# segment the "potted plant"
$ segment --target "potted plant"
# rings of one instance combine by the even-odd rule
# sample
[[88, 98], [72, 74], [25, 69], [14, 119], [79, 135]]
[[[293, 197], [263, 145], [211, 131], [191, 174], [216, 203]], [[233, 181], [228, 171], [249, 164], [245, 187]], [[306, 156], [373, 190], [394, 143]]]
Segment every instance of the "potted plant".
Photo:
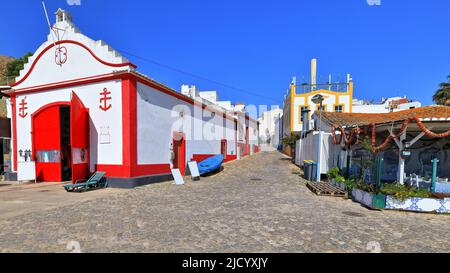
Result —
[[415, 187], [411, 187], [398, 184], [393, 184], [389, 185], [385, 185], [380, 191], [387, 195], [386, 205], [386, 209], [395, 210], [401, 210], [419, 212], [448, 213], [450, 213], [450, 200], [447, 198], [439, 198], [439, 196], [435, 194], [430, 193], [427, 189], [419, 189]]
[[372, 209], [385, 209], [386, 205], [386, 195], [378, 192], [375, 184], [367, 184], [363, 182], [358, 182], [355, 186], [352, 191], [353, 200], [364, 205], [364, 206], [368, 207]]
[[338, 167], [334, 167], [330, 169], [327, 174], [328, 180], [330, 183], [334, 184], [336, 183], [336, 179], [339, 175], [340, 176], [341, 171]]

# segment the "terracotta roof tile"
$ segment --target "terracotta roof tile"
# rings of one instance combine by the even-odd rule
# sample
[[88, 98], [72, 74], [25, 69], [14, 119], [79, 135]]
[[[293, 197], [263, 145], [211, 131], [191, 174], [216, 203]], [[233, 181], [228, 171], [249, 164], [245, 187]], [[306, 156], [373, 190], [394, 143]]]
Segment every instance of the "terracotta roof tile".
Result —
[[450, 121], [450, 107], [442, 106], [430, 106], [396, 112], [376, 114], [354, 113], [346, 113], [324, 112], [322, 114], [322, 119], [331, 126], [348, 127], [369, 125], [373, 123], [380, 124], [395, 122], [400, 122], [415, 116], [423, 120], [430, 119], [445, 119]]

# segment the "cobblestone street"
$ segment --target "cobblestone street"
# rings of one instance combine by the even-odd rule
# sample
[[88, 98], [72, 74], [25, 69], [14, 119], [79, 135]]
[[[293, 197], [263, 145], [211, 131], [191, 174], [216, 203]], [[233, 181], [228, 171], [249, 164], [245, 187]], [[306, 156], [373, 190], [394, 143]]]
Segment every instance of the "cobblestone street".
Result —
[[0, 252], [69, 252], [66, 245], [70, 242], [79, 242], [81, 252], [369, 252], [373, 250], [385, 252], [450, 252], [450, 217], [445, 215], [418, 214], [388, 211], [371, 211], [349, 200], [319, 197], [311, 193], [299, 177], [298, 170], [286, 157], [277, 152], [264, 152], [237, 162], [226, 164], [224, 172], [197, 182], [188, 181], [185, 186], [176, 186], [171, 182], [151, 185], [132, 190], [128, 190], [77, 203], [0, 220]]

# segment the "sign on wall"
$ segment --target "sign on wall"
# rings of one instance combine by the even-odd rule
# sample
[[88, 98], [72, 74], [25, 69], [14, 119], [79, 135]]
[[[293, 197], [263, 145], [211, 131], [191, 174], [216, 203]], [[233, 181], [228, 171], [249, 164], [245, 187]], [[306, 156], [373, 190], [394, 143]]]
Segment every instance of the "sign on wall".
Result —
[[18, 181], [36, 181], [36, 166], [35, 162], [19, 162], [18, 165]]

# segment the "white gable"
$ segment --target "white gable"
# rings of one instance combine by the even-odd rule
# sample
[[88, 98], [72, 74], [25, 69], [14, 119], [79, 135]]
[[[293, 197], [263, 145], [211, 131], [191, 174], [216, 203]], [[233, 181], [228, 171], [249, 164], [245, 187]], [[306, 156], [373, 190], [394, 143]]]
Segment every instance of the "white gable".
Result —
[[[135, 68], [129, 61], [112, 48], [102, 41], [95, 41], [82, 34], [74, 25], [71, 21], [71, 15], [59, 9], [57, 15], [57, 21], [53, 27], [54, 31], [50, 31], [46, 41], [39, 48], [29, 59], [20, 74], [16, 79], [15, 89], [29, 88], [30, 87], [73, 80], [111, 73], [120, 70], [131, 70]], [[60, 15], [63, 12], [65, 16]]]

